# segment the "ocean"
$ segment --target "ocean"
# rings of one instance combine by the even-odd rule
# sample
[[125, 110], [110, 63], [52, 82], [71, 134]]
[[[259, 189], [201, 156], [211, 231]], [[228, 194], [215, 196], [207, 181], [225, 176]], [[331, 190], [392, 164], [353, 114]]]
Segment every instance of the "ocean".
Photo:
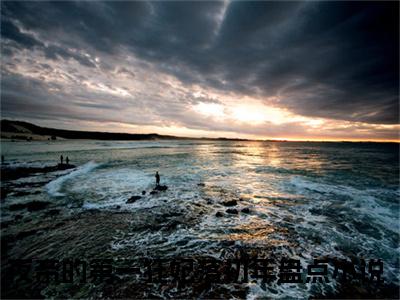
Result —
[[[5, 259], [61, 257], [65, 255], [99, 256], [139, 258], [146, 257], [174, 258], [179, 257], [213, 257], [222, 260], [237, 251], [246, 250], [272, 254], [276, 258], [286, 257], [299, 260], [304, 270], [316, 258], [344, 259], [351, 261], [382, 259], [384, 283], [398, 289], [400, 279], [399, 216], [399, 145], [392, 143], [281, 142], [183, 140], [143, 141], [98, 141], [66, 140], [39, 142], [12, 142], [3, 140], [0, 147], [7, 168], [52, 166], [58, 164], [60, 155], [67, 157], [77, 168], [33, 175], [1, 183], [9, 192], [1, 207], [2, 223], [9, 222], [2, 229], [2, 236], [15, 235], [30, 228], [45, 228], [10, 245]], [[279, 284], [275, 282], [266, 285], [256, 279], [240, 285], [220, 285], [221, 293], [233, 297], [233, 289], [243, 289], [246, 299], [284, 297], [299, 298], [337, 294], [344, 286], [331, 276], [335, 269], [329, 265], [330, 282], [310, 284]], [[53, 211], [58, 210], [57, 216], [42, 215], [48, 210], [31, 212], [26, 210], [10, 209], [11, 205], [34, 200], [47, 201]], [[99, 286], [85, 289], [86, 294], [49, 288], [41, 291], [43, 296], [100, 296]], [[155, 187], [155, 171], [160, 173], [162, 185], [167, 185], [169, 190], [152, 195], [150, 191]], [[173, 289], [158, 289], [154, 287], [151, 295], [163, 298], [177, 297]], [[126, 203], [129, 198], [136, 195], [142, 197], [132, 203]], [[223, 203], [233, 200], [237, 202], [228, 207]], [[189, 297], [193, 291], [187, 289], [183, 295]], [[65, 224], [52, 228], [60, 220]], [[86, 238], [77, 235], [87, 233]]]

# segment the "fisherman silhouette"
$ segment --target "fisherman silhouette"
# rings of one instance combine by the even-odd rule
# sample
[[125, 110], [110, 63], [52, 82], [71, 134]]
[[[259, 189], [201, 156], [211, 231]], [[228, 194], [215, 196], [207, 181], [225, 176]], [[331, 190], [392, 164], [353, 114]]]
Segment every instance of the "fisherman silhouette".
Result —
[[60, 162], [61, 166], [63, 163], [63, 155], [60, 156], [60, 160], [61, 164]]
[[4, 160], [4, 155], [1, 155], [1, 164], [4, 164], [5, 158]]
[[160, 184], [160, 176], [158, 172], [158, 170], [155, 175], [156, 181], [156, 186], [159, 186]]
[[66, 160], [66, 164], [69, 165], [69, 159], [67, 155]]

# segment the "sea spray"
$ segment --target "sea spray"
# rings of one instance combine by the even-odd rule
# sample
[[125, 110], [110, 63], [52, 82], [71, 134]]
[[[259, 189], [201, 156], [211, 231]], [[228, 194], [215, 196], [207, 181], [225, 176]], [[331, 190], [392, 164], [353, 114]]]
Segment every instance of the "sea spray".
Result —
[[95, 163], [94, 161], [90, 161], [67, 174], [56, 179], [50, 182], [46, 185], [46, 189], [49, 195], [50, 195], [54, 197], [60, 197], [65, 195], [59, 191], [61, 190], [61, 189], [64, 183], [70, 179], [74, 178], [81, 175], [88, 173], [99, 166], [100, 164]]

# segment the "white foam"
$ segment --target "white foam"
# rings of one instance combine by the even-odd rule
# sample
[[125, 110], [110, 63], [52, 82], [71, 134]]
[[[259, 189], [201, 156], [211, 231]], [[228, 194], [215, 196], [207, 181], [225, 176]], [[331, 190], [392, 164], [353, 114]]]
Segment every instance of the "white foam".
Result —
[[48, 194], [54, 197], [64, 196], [64, 194], [60, 192], [60, 188], [61, 189], [63, 184], [68, 180], [80, 175], [88, 173], [100, 165], [94, 162], [95, 161], [91, 161], [77, 168], [71, 172], [52, 181], [47, 184], [46, 187]]
[[[359, 214], [361, 212], [365, 215], [370, 217], [384, 227], [395, 232], [399, 230], [399, 226], [397, 212], [392, 211], [389, 207], [382, 206], [374, 195], [375, 194], [380, 194], [384, 191], [381, 189], [370, 189], [360, 190], [349, 186], [341, 185], [333, 185], [308, 181], [297, 176], [291, 177], [290, 184], [291, 184], [301, 190], [307, 190], [316, 191], [320, 193], [328, 193], [350, 197], [354, 201], [347, 201], [344, 205], [348, 208], [352, 209]], [[398, 190], [392, 192], [396, 197], [398, 194]], [[322, 204], [318, 203], [319, 207]], [[386, 189], [385, 192], [389, 192]]]

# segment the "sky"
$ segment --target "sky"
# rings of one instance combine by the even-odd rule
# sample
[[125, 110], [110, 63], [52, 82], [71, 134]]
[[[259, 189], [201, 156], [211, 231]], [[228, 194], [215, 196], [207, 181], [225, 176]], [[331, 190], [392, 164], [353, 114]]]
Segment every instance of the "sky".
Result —
[[264, 139], [329, 140], [399, 140], [399, 5], [398, 1], [384, 2], [273, 1], [251, 2], [228, 1], [166, 2], [74, 2], [33, 2], [1, 1], [1, 118], [23, 120], [43, 126], [68, 129], [139, 133], [155, 133], [197, 137], [226, 137]]

